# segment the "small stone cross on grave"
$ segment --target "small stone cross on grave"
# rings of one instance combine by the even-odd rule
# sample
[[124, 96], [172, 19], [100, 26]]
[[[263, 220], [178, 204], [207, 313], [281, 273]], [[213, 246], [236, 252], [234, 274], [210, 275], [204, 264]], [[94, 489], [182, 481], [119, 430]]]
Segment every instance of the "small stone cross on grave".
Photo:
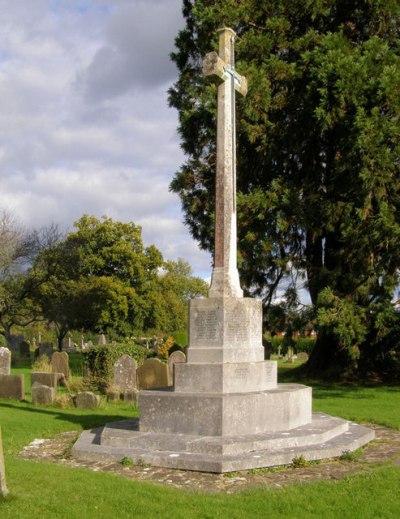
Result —
[[218, 89], [217, 138], [216, 196], [215, 223], [215, 241], [214, 264], [209, 297], [242, 297], [243, 293], [240, 286], [237, 264], [236, 175], [236, 147], [235, 124], [235, 90], [243, 95], [247, 94], [247, 79], [235, 72], [234, 49], [235, 32], [229, 28], [223, 28], [218, 30], [219, 38], [219, 53], [211, 52], [206, 55], [203, 64], [203, 71], [205, 75], [216, 75], [221, 81]]

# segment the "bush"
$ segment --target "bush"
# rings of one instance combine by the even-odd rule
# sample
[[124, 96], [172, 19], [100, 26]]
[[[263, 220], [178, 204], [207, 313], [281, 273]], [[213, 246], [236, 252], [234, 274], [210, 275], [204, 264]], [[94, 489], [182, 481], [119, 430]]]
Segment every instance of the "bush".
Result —
[[50, 362], [47, 356], [46, 355], [42, 355], [32, 363], [32, 370], [36, 372], [50, 372], [52, 371]]
[[136, 361], [138, 365], [142, 365], [148, 351], [144, 347], [129, 343], [111, 343], [103, 346], [96, 346], [87, 351], [83, 352], [86, 367], [90, 372], [90, 385], [104, 392], [111, 382], [113, 375], [113, 365], [124, 354], [131, 356]]

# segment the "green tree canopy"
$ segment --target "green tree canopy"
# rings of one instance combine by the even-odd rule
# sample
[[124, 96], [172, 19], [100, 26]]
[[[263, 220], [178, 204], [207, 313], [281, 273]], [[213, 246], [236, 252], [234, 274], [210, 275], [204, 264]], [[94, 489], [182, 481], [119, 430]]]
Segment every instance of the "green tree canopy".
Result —
[[378, 346], [396, 317], [390, 300], [397, 283], [400, 260], [400, 196], [399, 169], [400, 135], [400, 83], [399, 4], [397, 0], [322, 0], [315, 2], [273, 0], [255, 1], [184, 0], [185, 27], [176, 38], [177, 51], [171, 56], [180, 70], [179, 80], [169, 91], [170, 104], [179, 110], [179, 133], [187, 159], [172, 181], [171, 189], [180, 194], [187, 224], [203, 248], [213, 250], [216, 88], [202, 73], [202, 57], [211, 50], [217, 50], [217, 28], [230, 25], [237, 33], [237, 69], [248, 78], [249, 90], [246, 98], [237, 99], [238, 229], [239, 268], [243, 287], [248, 294], [261, 295], [268, 306], [279, 283], [290, 271], [305, 276], [319, 327], [318, 342], [310, 361], [310, 369], [357, 369], [361, 362], [367, 368], [383, 353]]

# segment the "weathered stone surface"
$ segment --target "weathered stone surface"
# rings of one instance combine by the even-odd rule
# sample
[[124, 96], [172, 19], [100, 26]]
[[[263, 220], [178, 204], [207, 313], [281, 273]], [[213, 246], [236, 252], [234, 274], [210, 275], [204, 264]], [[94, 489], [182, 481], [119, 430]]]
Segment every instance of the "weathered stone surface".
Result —
[[188, 363], [247, 362], [264, 361], [264, 349], [262, 345], [262, 302], [257, 300], [248, 298], [210, 298], [208, 299], [198, 299], [190, 301], [189, 310], [189, 338]]
[[48, 405], [52, 404], [55, 398], [55, 388], [43, 385], [35, 381], [31, 388], [32, 403], [35, 405]]
[[137, 367], [137, 363], [133, 358], [128, 355], [123, 355], [116, 361], [113, 367], [114, 377], [113, 384], [119, 388], [123, 391], [126, 389], [133, 389], [137, 387], [136, 373]]
[[178, 350], [173, 352], [169, 355], [167, 363], [168, 363], [170, 384], [173, 385], [175, 384], [175, 365], [178, 364], [182, 363], [186, 363], [186, 356], [182, 351]]
[[25, 400], [25, 384], [23, 375], [0, 375], [0, 398], [7, 398], [19, 400]]
[[90, 408], [97, 408], [99, 405], [100, 401], [100, 397], [92, 392], [87, 391], [85, 392], [81, 392], [77, 394], [75, 401], [75, 406], [78, 408], [83, 408], [81, 409]]
[[12, 334], [7, 337], [7, 347], [12, 351], [18, 352], [20, 343], [24, 341], [24, 337], [22, 334], [18, 335], [17, 335]]
[[2, 436], [1, 426], [0, 429], [0, 493], [2, 496], [6, 496], [8, 494], [8, 490], [6, 484], [5, 467], [3, 451]]
[[124, 401], [133, 403], [136, 405], [138, 405], [139, 395], [139, 390], [135, 389], [125, 389], [122, 396]]
[[57, 387], [58, 375], [57, 373], [41, 372], [32, 372], [31, 375], [31, 387], [36, 382], [42, 385], [52, 387], [56, 389]]
[[8, 348], [2, 347], [0, 347], [0, 375], [8, 375], [10, 374], [11, 366], [11, 352]]
[[47, 356], [49, 359], [50, 361], [53, 352], [53, 348], [52, 343], [48, 342], [41, 342], [43, 343], [39, 343], [39, 356]]
[[30, 344], [26, 341], [22, 341], [19, 345], [19, 352], [20, 356], [25, 358], [30, 357]]
[[117, 388], [111, 388], [107, 390], [106, 395], [107, 401], [114, 402], [116, 402], [120, 400], [121, 394], [120, 390]]
[[299, 361], [306, 362], [307, 362], [309, 358], [309, 355], [305, 352], [300, 352], [297, 354], [297, 358]]
[[53, 373], [62, 373], [67, 381], [70, 375], [69, 362], [69, 357], [67, 352], [53, 352], [51, 359], [51, 368]]
[[145, 360], [143, 364], [137, 369], [137, 377], [139, 389], [143, 389], [160, 388], [169, 386], [169, 372], [168, 365], [164, 363], [158, 359], [154, 358], [150, 358]]

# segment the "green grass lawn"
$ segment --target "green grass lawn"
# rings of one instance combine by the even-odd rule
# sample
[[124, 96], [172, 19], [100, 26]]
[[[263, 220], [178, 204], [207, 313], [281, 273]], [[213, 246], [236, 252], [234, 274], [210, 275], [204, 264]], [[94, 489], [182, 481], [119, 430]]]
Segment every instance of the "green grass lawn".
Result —
[[[53, 407], [33, 407], [27, 394], [27, 402], [18, 403], [0, 399], [0, 422], [3, 433], [7, 482], [11, 494], [5, 499], [0, 498], [0, 519], [66, 518], [70, 519], [101, 518], [265, 518], [277, 518], [305, 519], [309, 518], [396, 519], [400, 518], [400, 467], [383, 465], [366, 475], [354, 476], [340, 481], [297, 484], [281, 489], [262, 489], [231, 495], [209, 495], [166, 488], [154, 484], [127, 480], [109, 473], [99, 473], [52, 464], [18, 459], [16, 454], [33, 439], [51, 437], [62, 431], [81, 430], [103, 423], [137, 415], [137, 409], [127, 404], [103, 404], [99, 410], [60, 409]], [[314, 385], [314, 409], [360, 422], [370, 421], [400, 429], [400, 388], [387, 386], [359, 387]], [[281, 369], [283, 379], [292, 380], [296, 372], [284, 365]], [[26, 368], [19, 368], [23, 374], [27, 374]]]

